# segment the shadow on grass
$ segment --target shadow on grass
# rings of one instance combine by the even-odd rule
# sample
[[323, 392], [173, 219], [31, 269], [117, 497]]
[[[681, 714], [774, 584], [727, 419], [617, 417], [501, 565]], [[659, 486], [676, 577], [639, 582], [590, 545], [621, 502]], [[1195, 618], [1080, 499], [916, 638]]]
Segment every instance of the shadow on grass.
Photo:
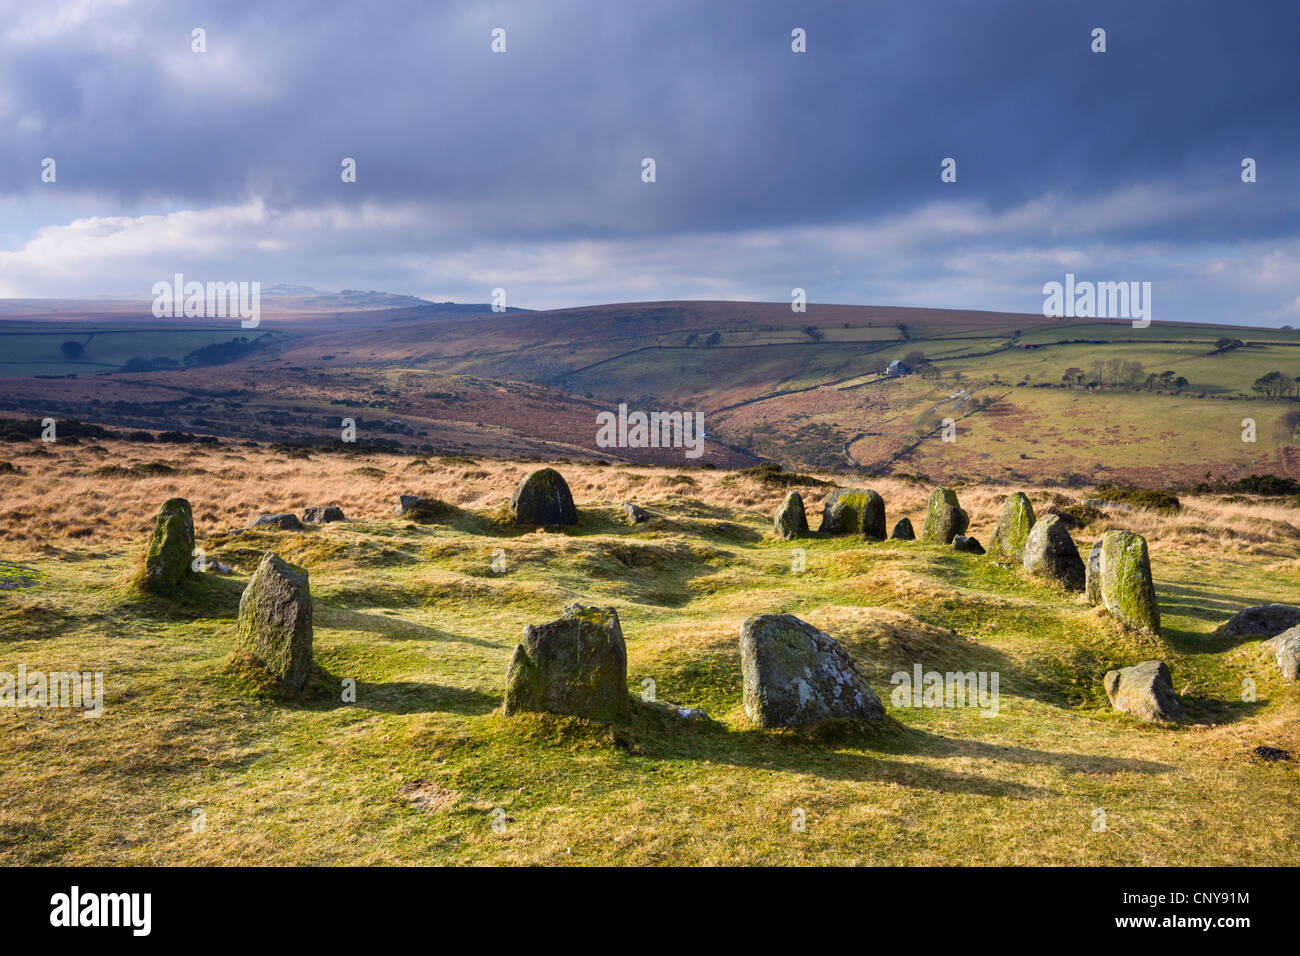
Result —
[[363, 632], [390, 639], [453, 642], [498, 649], [506, 647], [505, 643], [496, 642], [460, 635], [412, 622], [379, 614], [367, 614], [335, 607], [322, 607], [317, 605], [314, 610], [314, 624], [330, 629]]
[[237, 617], [239, 602], [247, 583], [243, 577], [219, 575], [212, 573], [191, 573], [176, 587], [164, 593], [144, 592], [127, 583], [122, 590], [122, 597], [115, 610], [152, 620], [232, 619]]

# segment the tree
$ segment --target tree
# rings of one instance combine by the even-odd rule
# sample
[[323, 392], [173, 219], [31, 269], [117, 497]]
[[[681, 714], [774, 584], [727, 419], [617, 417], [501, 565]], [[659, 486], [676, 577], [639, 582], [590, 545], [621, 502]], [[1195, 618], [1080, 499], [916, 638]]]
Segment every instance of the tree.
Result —
[[1267, 398], [1274, 398], [1281, 397], [1285, 389], [1285, 381], [1280, 371], [1272, 371], [1256, 379], [1252, 386], [1252, 390], [1262, 394]]
[[1183, 376], [1179, 376], [1173, 381], [1173, 386], [1177, 389], [1177, 393], [1180, 394], [1182, 390], [1188, 387], [1189, 383], [1187, 379]]
[[80, 342], [73, 340], [63, 342], [60, 346], [60, 350], [64, 357], [69, 361], [74, 361], [80, 357], [84, 351], [84, 346]]
[[1068, 367], [1062, 376], [1062, 381], [1068, 386], [1076, 385], [1081, 381], [1084, 376], [1082, 369], [1075, 367]]

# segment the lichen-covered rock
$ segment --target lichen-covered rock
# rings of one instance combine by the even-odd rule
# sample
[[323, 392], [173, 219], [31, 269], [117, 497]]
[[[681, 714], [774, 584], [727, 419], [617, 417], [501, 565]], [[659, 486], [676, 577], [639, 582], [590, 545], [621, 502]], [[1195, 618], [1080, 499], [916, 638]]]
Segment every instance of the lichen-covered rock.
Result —
[[1086, 569], [1073, 540], [1058, 516], [1048, 515], [1034, 523], [1026, 540], [1023, 561], [1023, 566], [1026, 572], [1051, 579], [1070, 590], [1081, 591], [1085, 588]]
[[508, 667], [504, 712], [508, 716], [527, 711], [544, 711], [606, 721], [624, 720], [630, 715], [630, 700], [627, 688], [626, 648], [616, 609], [571, 604], [565, 607], [559, 619], [537, 626], [527, 626], [521, 643], [516, 646]]
[[988, 551], [993, 558], [1002, 558], [1018, 562], [1023, 562], [1025, 544], [1036, 519], [1031, 503], [1025, 494], [1018, 492], [1009, 496], [1004, 503], [1003, 508], [990, 540]]
[[890, 538], [898, 540], [915, 540], [915, 535], [914, 530], [909, 518], [904, 517], [897, 522], [891, 532]]
[[1218, 629], [1217, 633], [1227, 636], [1263, 636], [1272, 637], [1300, 624], [1300, 607], [1276, 603], [1272, 604], [1248, 607], [1237, 613]]
[[562, 476], [552, 468], [536, 469], [523, 478], [510, 498], [509, 509], [512, 520], [519, 524], [540, 526], [551, 525], [573, 525], [578, 523], [577, 513], [570, 490]]
[[868, 489], [835, 489], [824, 499], [820, 533], [833, 535], [858, 534], [881, 541], [886, 537], [885, 505], [880, 495]]
[[633, 525], [647, 521], [651, 518], [651, 513], [633, 503], [628, 502], [623, 505], [623, 516], [627, 524]]
[[304, 512], [302, 518], [303, 522], [316, 524], [342, 521], [346, 520], [343, 511], [338, 506], [319, 506], [307, 508]]
[[960, 506], [955, 492], [947, 488], [935, 488], [928, 500], [926, 517], [923, 525], [922, 542], [948, 545], [956, 535], [964, 534], [969, 525], [969, 516]]
[[1114, 708], [1147, 722], [1175, 721], [1182, 718], [1183, 712], [1173, 688], [1170, 670], [1164, 661], [1150, 660], [1134, 666], [1107, 672], [1104, 678], [1104, 684], [1107, 695]]
[[1085, 593], [1087, 601], [1093, 605], [1102, 604], [1101, 591], [1100, 564], [1103, 540], [1099, 538], [1092, 547], [1085, 568]]
[[258, 517], [252, 524], [251, 528], [268, 527], [275, 528], [280, 530], [297, 531], [303, 530], [303, 526], [295, 514], [265, 514]]
[[1123, 530], [1110, 530], [1103, 535], [1099, 569], [1101, 601], [1112, 616], [1127, 626], [1147, 630], [1158, 635], [1160, 626], [1160, 616], [1151, 573], [1147, 543], [1142, 536]]
[[773, 518], [774, 532], [778, 537], [788, 540], [807, 536], [809, 532], [804, 505], [800, 493], [791, 491], [786, 497], [776, 511]]
[[972, 536], [957, 535], [953, 539], [952, 546], [954, 550], [966, 553], [981, 555], [986, 553], [984, 549], [977, 539]]
[[309, 678], [312, 666], [313, 624], [308, 570], [287, 563], [273, 552], [266, 552], [241, 598], [238, 615], [238, 648], [284, 683], [300, 690]]
[[1272, 652], [1284, 678], [1293, 681], [1300, 680], [1300, 625], [1287, 630], [1261, 643]]
[[154, 531], [146, 552], [139, 582], [143, 589], [153, 592], [164, 592], [178, 586], [191, 571], [191, 561], [195, 545], [195, 537], [191, 505], [185, 498], [173, 498], [164, 502], [156, 518]]
[[441, 500], [426, 496], [405, 494], [399, 496], [398, 502], [393, 509], [394, 515], [418, 523], [428, 523], [435, 522], [447, 517], [453, 510], [451, 506]]
[[744, 709], [749, 718], [763, 728], [790, 727], [811, 724], [830, 717], [869, 722], [883, 722], [885, 714], [879, 698], [856, 669], [844, 648], [828, 635], [790, 614], [759, 615], [743, 622], [740, 638]]

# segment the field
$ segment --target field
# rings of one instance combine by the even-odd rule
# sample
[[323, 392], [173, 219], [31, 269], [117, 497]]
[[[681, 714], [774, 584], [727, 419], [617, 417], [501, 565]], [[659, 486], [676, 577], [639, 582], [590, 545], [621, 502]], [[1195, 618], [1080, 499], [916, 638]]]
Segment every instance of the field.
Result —
[[[771, 537], [771, 513], [786, 492], [731, 470], [560, 460], [583, 518], [574, 530], [546, 532], [504, 524], [500, 505], [534, 461], [290, 450], [235, 442], [168, 446], [111, 440], [6, 445], [0, 562], [0, 670], [103, 670], [105, 716], [89, 720], [70, 710], [0, 709], [0, 862], [84, 864], [488, 864], [1297, 864], [1300, 762], [1255, 760], [1258, 745], [1300, 752], [1300, 695], [1254, 641], [1211, 633], [1241, 606], [1276, 601], [1300, 603], [1300, 510], [1283, 499], [1183, 495], [1177, 514], [1115, 508], [1073, 535], [1083, 548], [1108, 527], [1127, 527], [1148, 537], [1164, 626], [1161, 638], [1141, 638], [1062, 590], [986, 559], [916, 542], [807, 539], [805, 571], [793, 571], [793, 544]], [[760, 732], [743, 715], [737, 635], [748, 615], [794, 612], [841, 640], [886, 704], [890, 725], [873, 734]], [[543, 715], [501, 716], [506, 663], [524, 625], [551, 620], [571, 600], [617, 607], [627, 641], [634, 716], [625, 727]], [[301, 695], [280, 691], [232, 660], [235, 612], [248, 575], [266, 548], [310, 569], [318, 672]], [[236, 573], [193, 577], [177, 598], [142, 597], [127, 586], [161, 501], [176, 494], [193, 501], [199, 546]], [[1106, 669], [1154, 657], [1167, 659], [1190, 719], [1178, 727], [1145, 726], [1110, 709], [1099, 681]], [[927, 669], [999, 672], [999, 711], [895, 706], [889, 676], [919, 663]], [[1025, 489], [1037, 509], [1078, 502], [1088, 491], [981, 479], [956, 488], [985, 542], [1006, 492]], [[302, 532], [234, 532], [261, 513], [338, 503], [351, 520]], [[885, 496], [889, 523], [906, 514], [919, 527], [929, 483], [881, 476], [866, 482]], [[456, 507], [442, 524], [415, 524], [391, 516], [393, 499], [405, 492], [431, 493]], [[658, 700], [706, 710], [711, 723], [683, 721], [641, 698], [650, 680]], [[1131, 412], [1135, 422], [1165, 414], [1177, 398], [1153, 396]], [[1104, 401], [1109, 396], [1020, 388], [1015, 397]], [[617, 519], [628, 499], [652, 511], [652, 521], [629, 528]], [[969, 443], [990, 446], [1006, 434], [976, 432]], [[356, 703], [342, 702], [343, 681], [356, 681]], [[804, 488], [811, 518], [823, 491]], [[1242, 699], [1245, 680], [1257, 682], [1257, 700]]]

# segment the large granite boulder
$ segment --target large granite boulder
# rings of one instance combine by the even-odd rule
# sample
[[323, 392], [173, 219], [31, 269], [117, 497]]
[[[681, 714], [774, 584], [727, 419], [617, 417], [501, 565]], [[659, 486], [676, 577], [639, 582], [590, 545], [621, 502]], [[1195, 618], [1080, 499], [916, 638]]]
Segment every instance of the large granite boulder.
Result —
[[533, 471], [524, 477], [516, 488], [510, 500], [509, 509], [512, 520], [518, 524], [539, 526], [556, 525], [574, 525], [578, 523], [578, 516], [570, 490], [562, 476], [552, 468], [541, 468]]
[[320, 506], [307, 508], [304, 512], [302, 518], [303, 523], [319, 524], [346, 520], [343, 510], [336, 506]]
[[1023, 562], [1025, 545], [1030, 531], [1036, 520], [1032, 505], [1025, 494], [1018, 492], [1009, 496], [1004, 503], [1003, 508], [990, 540], [988, 551], [991, 557], [1005, 559], [1017, 562]]
[[1284, 678], [1293, 681], [1300, 680], [1300, 625], [1289, 629], [1262, 643], [1274, 656]]
[[915, 540], [915, 532], [909, 518], [904, 517], [897, 522], [891, 532], [890, 538], [898, 540]]
[[1150, 660], [1134, 666], [1107, 672], [1104, 678], [1104, 684], [1107, 695], [1114, 708], [1147, 722], [1175, 721], [1182, 718], [1183, 712], [1173, 688], [1170, 670], [1164, 661]]
[[843, 647], [823, 632], [790, 614], [759, 615], [743, 622], [740, 641], [744, 709], [752, 721], [765, 728], [790, 727], [810, 724], [832, 717], [857, 721], [880, 722], [886, 717], [880, 700], [857, 670]]
[[1048, 515], [1034, 523], [1026, 540], [1023, 561], [1023, 567], [1028, 573], [1048, 578], [1071, 590], [1082, 591], [1085, 586], [1086, 569], [1078, 551], [1069, 533], [1057, 515]]
[[1125, 625], [1159, 634], [1160, 616], [1152, 578], [1147, 543], [1142, 536], [1123, 530], [1109, 530], [1103, 536], [1099, 563], [1100, 593], [1101, 601], [1111, 615]]
[[1300, 607], [1277, 603], [1248, 607], [1239, 612], [1218, 628], [1217, 633], [1227, 636], [1263, 636], [1272, 637], [1300, 624]]
[[290, 687], [301, 689], [309, 678], [312, 666], [313, 624], [308, 570], [287, 563], [273, 552], [266, 552], [243, 594], [239, 606], [237, 632], [237, 648]]
[[544, 711], [606, 721], [624, 720], [630, 715], [630, 700], [627, 687], [626, 649], [616, 609], [573, 604], [565, 607], [559, 619], [540, 625], [526, 627], [522, 642], [516, 645], [508, 667], [504, 711], [507, 716], [527, 711]]
[[774, 532], [778, 537], [788, 540], [808, 536], [809, 530], [804, 505], [800, 493], [791, 491], [786, 497], [776, 511], [773, 518]]
[[1091, 548], [1090, 554], [1085, 566], [1085, 595], [1088, 602], [1093, 605], [1102, 604], [1101, 590], [1100, 563], [1103, 543], [1103, 539], [1098, 539]]
[[191, 571], [191, 560], [195, 546], [195, 536], [191, 505], [185, 498], [173, 498], [164, 502], [156, 518], [154, 530], [144, 558], [144, 563], [139, 579], [140, 586], [145, 590], [153, 592], [165, 592], [178, 586]]
[[258, 517], [252, 524], [251, 528], [272, 528], [290, 531], [303, 531], [303, 526], [297, 516], [289, 513], [280, 514], [265, 514]]
[[886, 536], [885, 504], [880, 495], [868, 489], [836, 489], [827, 496], [823, 504], [823, 515], [819, 529], [820, 533], [832, 535], [856, 534], [882, 541]]
[[969, 526], [969, 516], [960, 506], [955, 492], [947, 488], [935, 488], [928, 500], [926, 517], [923, 525], [922, 541], [927, 543], [950, 544], [956, 535], [964, 534]]

